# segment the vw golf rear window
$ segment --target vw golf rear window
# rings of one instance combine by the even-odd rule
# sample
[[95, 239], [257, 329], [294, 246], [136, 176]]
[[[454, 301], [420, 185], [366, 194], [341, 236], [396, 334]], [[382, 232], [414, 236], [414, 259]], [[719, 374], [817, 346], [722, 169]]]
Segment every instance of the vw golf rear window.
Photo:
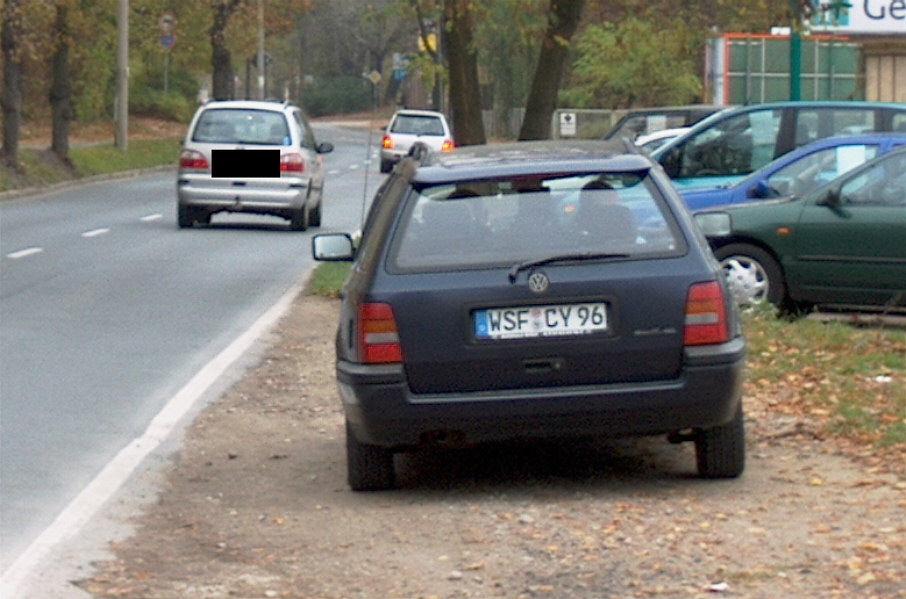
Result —
[[391, 251], [391, 268], [398, 271], [469, 269], [508, 266], [525, 260], [542, 260], [570, 255], [600, 255], [609, 259], [637, 259], [675, 256], [685, 253], [686, 245], [672, 216], [647, 173], [594, 173], [578, 175], [545, 177], [535, 176], [462, 182], [421, 188], [409, 201]]
[[204, 111], [198, 120], [192, 140], [197, 142], [220, 143], [232, 143], [254, 145], [290, 145], [291, 141], [287, 120], [281, 112], [261, 110], [237, 109], [212, 109]]

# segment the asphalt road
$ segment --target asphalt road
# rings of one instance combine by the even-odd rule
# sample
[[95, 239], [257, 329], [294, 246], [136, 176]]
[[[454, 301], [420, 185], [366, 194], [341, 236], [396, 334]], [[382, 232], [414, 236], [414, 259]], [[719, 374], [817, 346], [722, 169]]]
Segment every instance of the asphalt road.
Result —
[[[324, 156], [327, 178], [322, 228], [292, 233], [283, 219], [238, 215], [215, 215], [211, 227], [178, 231], [175, 220], [174, 170], [160, 171], [129, 178], [81, 184], [0, 203], [0, 498], [0, 581], [23, 578], [43, 554], [37, 546], [57, 537], [47, 534], [112, 460], [144, 433], [170, 400], [282, 299], [296, 291], [311, 267], [310, 236], [318, 231], [357, 229], [366, 202], [382, 179], [370, 157], [367, 130], [331, 125], [316, 125], [319, 141], [333, 141], [336, 151]], [[70, 516], [68, 527], [79, 527]]]

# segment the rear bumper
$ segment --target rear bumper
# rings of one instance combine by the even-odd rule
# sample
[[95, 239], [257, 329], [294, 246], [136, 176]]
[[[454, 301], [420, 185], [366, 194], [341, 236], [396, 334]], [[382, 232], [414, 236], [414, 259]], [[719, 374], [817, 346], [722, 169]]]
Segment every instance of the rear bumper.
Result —
[[221, 211], [244, 212], [273, 212], [290, 211], [302, 208], [305, 204], [308, 194], [309, 180], [292, 181], [279, 185], [271, 185], [260, 187], [249, 185], [223, 186], [219, 187], [196, 182], [190, 179], [180, 178], [177, 183], [177, 197], [180, 204], [188, 207], [205, 208], [212, 212]]
[[401, 366], [365, 366], [342, 361], [337, 362], [338, 385], [349, 425], [360, 442], [386, 447], [403, 449], [433, 442], [468, 444], [495, 441], [587, 436], [618, 436], [653, 435], [688, 429], [713, 427], [731, 421], [741, 400], [741, 390], [744, 374], [745, 344], [741, 336], [725, 345], [687, 350], [685, 369], [680, 377], [666, 381], [455, 394], [413, 394], [409, 389]]

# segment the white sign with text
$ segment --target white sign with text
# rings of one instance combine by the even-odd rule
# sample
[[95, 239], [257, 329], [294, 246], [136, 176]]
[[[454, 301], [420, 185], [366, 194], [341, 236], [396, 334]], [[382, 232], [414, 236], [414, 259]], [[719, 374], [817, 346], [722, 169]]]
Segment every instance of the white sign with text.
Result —
[[851, 0], [841, 7], [835, 9], [835, 4], [841, 4], [824, 0], [820, 0], [816, 5], [816, 12], [812, 26], [812, 31], [823, 31], [843, 33], [900, 34], [906, 36], [906, 0]]

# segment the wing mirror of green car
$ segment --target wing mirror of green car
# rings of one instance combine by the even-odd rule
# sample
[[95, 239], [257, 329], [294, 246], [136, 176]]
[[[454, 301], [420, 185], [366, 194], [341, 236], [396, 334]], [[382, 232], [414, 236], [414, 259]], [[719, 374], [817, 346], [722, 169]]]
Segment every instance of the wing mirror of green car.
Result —
[[839, 208], [840, 204], [840, 191], [838, 187], [833, 189], [829, 190], [821, 197], [816, 202], [816, 204], [822, 206], [826, 206], [830, 208]]

